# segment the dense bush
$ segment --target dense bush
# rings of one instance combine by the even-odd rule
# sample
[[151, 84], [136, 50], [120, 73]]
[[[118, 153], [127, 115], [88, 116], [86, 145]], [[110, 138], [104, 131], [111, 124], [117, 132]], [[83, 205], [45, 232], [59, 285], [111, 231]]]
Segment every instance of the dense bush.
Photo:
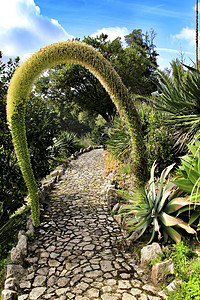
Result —
[[130, 136], [128, 131], [126, 127], [119, 118], [116, 118], [116, 119], [113, 124], [109, 131], [109, 137], [107, 140], [107, 142], [108, 150], [111, 151], [115, 158], [122, 160], [120, 161], [125, 161], [130, 155], [131, 149]]
[[37, 97], [32, 94], [30, 98], [27, 103], [26, 116], [26, 124], [27, 138], [30, 154], [31, 161], [34, 173], [37, 181], [41, 180], [44, 177], [50, 172], [51, 168], [51, 164], [49, 160], [50, 154], [50, 146], [54, 145], [53, 139], [60, 129], [60, 126], [57, 113], [56, 113], [54, 108], [46, 103], [46, 102]]
[[[150, 103], [140, 103], [142, 102], [136, 104], [137, 110], [141, 120], [143, 133], [145, 142], [148, 160], [148, 170], [150, 171], [152, 164], [156, 159], [157, 167], [156, 174], [159, 174], [165, 168], [169, 165], [175, 162], [179, 162], [179, 158], [180, 154], [174, 146], [173, 136], [173, 132], [169, 127], [162, 123], [162, 119], [160, 113], [156, 112], [153, 108]], [[131, 152], [131, 147], [130, 136], [127, 128], [125, 124], [121, 122], [121, 120], [116, 118], [113, 124], [109, 130], [109, 138], [107, 142], [109, 150], [118, 158], [122, 160], [127, 159]]]
[[144, 113], [144, 118], [145, 124], [143, 121], [144, 131], [144, 139], [146, 146], [148, 157], [148, 168], [150, 169], [154, 161], [156, 160], [158, 167], [156, 173], [157, 174], [159, 173], [165, 168], [172, 163], [180, 161], [178, 160], [179, 155], [174, 147], [173, 135], [173, 131], [169, 127], [164, 125], [161, 120], [161, 115], [153, 110], [151, 106], [145, 106]]
[[66, 160], [66, 158], [76, 151], [77, 151], [81, 148], [81, 144], [80, 146], [79, 141], [76, 134], [72, 132], [65, 131], [61, 131], [57, 136], [53, 138], [53, 145], [48, 148], [48, 149], [50, 152], [50, 160], [52, 159], [53, 161]]
[[17, 161], [15, 154], [11, 136], [7, 123], [6, 118], [6, 95], [9, 82], [12, 75], [19, 62], [19, 57], [14, 60], [9, 60], [5, 65], [1, 60], [1, 51], [0, 53], [0, 227], [8, 220], [10, 215], [18, 208], [22, 205], [26, 191], [26, 189], [22, 175], [19, 167]]
[[[14, 60], [9, 60], [5, 65], [1, 60], [1, 52], [0, 55], [0, 228], [4, 225], [9, 218], [24, 202], [24, 198], [27, 192], [26, 186], [19, 167], [15, 153], [10, 132], [7, 124], [6, 115], [6, 96], [7, 90], [11, 77], [19, 62], [19, 57]], [[49, 152], [48, 147], [53, 144], [53, 138], [59, 130], [58, 118], [55, 110], [39, 98], [32, 94], [32, 95], [27, 103], [26, 118], [27, 134], [33, 168], [38, 181], [47, 174], [50, 170], [51, 165], [48, 159]]]

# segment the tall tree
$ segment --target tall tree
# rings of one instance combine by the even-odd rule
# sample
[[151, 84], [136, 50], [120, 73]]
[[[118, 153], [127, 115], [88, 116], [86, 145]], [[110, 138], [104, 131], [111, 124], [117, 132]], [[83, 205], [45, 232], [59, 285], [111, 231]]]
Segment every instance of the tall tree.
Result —
[[[156, 35], [153, 30], [149, 33], [143, 34], [141, 29], [138, 29], [126, 36], [126, 47], [124, 48], [120, 38], [117, 38], [113, 41], [109, 41], [108, 35], [102, 34], [95, 38], [89, 36], [84, 38], [84, 42], [92, 46], [104, 55], [105, 59], [109, 60], [120, 76], [127, 89], [132, 93], [144, 96], [149, 95], [154, 91], [156, 87], [154, 83], [156, 79], [154, 72], [157, 66], [156, 60], [157, 56], [153, 42]], [[64, 111], [64, 109], [74, 110], [74, 108], [78, 110], [81, 109], [96, 117], [99, 113], [106, 121], [112, 120], [116, 113], [116, 109], [106, 91], [95, 77], [86, 69], [78, 65], [69, 65], [59, 66], [51, 70], [47, 78], [41, 78], [37, 88], [38, 93], [45, 95], [46, 98], [50, 99]]]

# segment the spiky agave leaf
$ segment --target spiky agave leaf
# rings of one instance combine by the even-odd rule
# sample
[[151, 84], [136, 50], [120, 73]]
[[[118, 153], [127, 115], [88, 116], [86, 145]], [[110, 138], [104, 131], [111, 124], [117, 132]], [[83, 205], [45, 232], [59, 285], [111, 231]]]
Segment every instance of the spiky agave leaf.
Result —
[[180, 233], [178, 231], [171, 227], [167, 227], [163, 225], [164, 226], [162, 226], [165, 237], [165, 240], [166, 242], [169, 235], [176, 243], [179, 243], [180, 242], [182, 237]]
[[162, 195], [162, 197], [158, 203], [158, 207], [157, 210], [159, 214], [165, 204], [171, 193], [172, 193], [171, 190], [166, 190]]
[[166, 227], [170, 227], [183, 223], [183, 219], [182, 221], [181, 219], [171, 216], [164, 212], [163, 212], [159, 215], [159, 219]]
[[[179, 190], [174, 190], [175, 186], [173, 182], [170, 184], [165, 184], [164, 181], [172, 168], [173, 168], [174, 164], [169, 166], [162, 172], [160, 180], [160, 184], [158, 192], [156, 194], [154, 173], [156, 165], [154, 161], [154, 163], [151, 170], [151, 174], [149, 184], [146, 188], [141, 188], [138, 192], [134, 194], [134, 198], [132, 198], [131, 204], [127, 205], [129, 217], [127, 221], [130, 227], [131, 231], [137, 230], [141, 230], [140, 234], [136, 237], [139, 238], [149, 227], [151, 234], [150, 238], [148, 242], [149, 243], [153, 240], [156, 234], [157, 234], [159, 240], [162, 239], [162, 233], [165, 241], [166, 241], [169, 235], [175, 242], [180, 242], [181, 238], [181, 234], [177, 231], [176, 227], [180, 227], [190, 234], [196, 234], [196, 231], [188, 224], [181, 219], [176, 216], [171, 215], [171, 213], [178, 212], [187, 211], [195, 208], [195, 204], [186, 199], [182, 197], [176, 197], [181, 194]], [[131, 221], [131, 217], [130, 213], [135, 213], [135, 216], [134, 216]], [[192, 219], [193, 220], [198, 218], [195, 214]], [[170, 187], [172, 189], [166, 189]]]
[[[168, 203], [167, 204], [165, 208], [165, 212], [169, 214], [181, 209], [182, 208], [186, 206], [188, 207], [185, 209], [188, 210], [191, 208], [187, 206], [192, 206], [190, 205], [194, 204], [194, 203], [188, 200], [185, 199], [187, 198], [179, 197], [181, 198], [176, 198], [172, 200]], [[200, 203], [199, 204], [200, 206]]]
[[200, 216], [200, 210], [197, 210], [193, 212], [189, 220], [188, 225], [190, 225], [194, 223]]

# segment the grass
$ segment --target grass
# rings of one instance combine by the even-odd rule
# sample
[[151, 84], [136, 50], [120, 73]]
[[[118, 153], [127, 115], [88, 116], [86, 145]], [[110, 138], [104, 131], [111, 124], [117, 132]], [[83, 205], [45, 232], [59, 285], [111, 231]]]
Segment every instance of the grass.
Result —
[[164, 283], [162, 289], [166, 292], [164, 293], [168, 296], [168, 300], [182, 300], [180, 299], [189, 300], [200, 300], [200, 259], [197, 254], [196, 249], [199, 245], [196, 240], [191, 239], [189, 240], [182, 241], [178, 244], [168, 244], [164, 249], [163, 253], [158, 255], [158, 257], [148, 262], [147, 265], [151, 270], [154, 264], [162, 262], [167, 260], [171, 258], [173, 260], [175, 268], [175, 273], [173, 277], [179, 281], [182, 281], [181, 285], [177, 285], [177, 289], [172, 292], [167, 291], [166, 287], [172, 280], [171, 276], [169, 282], [167, 276]]
[[119, 168], [121, 168], [123, 164], [122, 164], [120, 160], [116, 159], [109, 151], [105, 151], [103, 155], [104, 155], [104, 171], [106, 175], [106, 176], [110, 174], [108, 173], [111, 173]]
[[182, 286], [178, 286], [177, 290], [173, 292], [168, 292], [167, 294], [169, 300], [177, 299], [192, 300], [200, 300], [200, 260], [195, 250], [196, 243], [192, 244], [191, 242], [189, 243], [180, 242], [180, 243], [175, 245], [170, 255], [174, 262], [175, 266], [175, 278], [180, 279], [183, 281], [181, 285]]

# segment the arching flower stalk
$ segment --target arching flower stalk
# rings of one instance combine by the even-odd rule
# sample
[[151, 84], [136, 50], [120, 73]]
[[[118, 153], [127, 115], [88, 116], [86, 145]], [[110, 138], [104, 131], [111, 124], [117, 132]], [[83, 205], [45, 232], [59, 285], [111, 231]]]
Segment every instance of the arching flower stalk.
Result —
[[36, 52], [16, 70], [11, 80], [7, 97], [7, 117], [13, 138], [14, 145], [16, 153], [31, 199], [31, 208], [33, 221], [35, 226], [39, 226], [39, 203], [37, 191], [37, 187], [31, 165], [28, 150], [25, 127], [25, 112], [26, 100], [34, 82], [41, 73], [43, 71], [59, 64], [70, 63], [76, 63], [86, 68], [99, 80], [110, 96], [120, 114], [121, 118], [125, 119], [129, 129], [132, 143], [133, 159], [133, 169], [135, 185], [139, 185], [144, 182], [146, 175], [146, 170], [145, 147], [143, 141], [141, 128], [139, 118], [133, 103], [128, 93], [119, 76], [108, 61], [97, 51], [92, 47], [84, 43], [75, 41], [69, 42], [61, 42], [52, 44], [45, 47]]

